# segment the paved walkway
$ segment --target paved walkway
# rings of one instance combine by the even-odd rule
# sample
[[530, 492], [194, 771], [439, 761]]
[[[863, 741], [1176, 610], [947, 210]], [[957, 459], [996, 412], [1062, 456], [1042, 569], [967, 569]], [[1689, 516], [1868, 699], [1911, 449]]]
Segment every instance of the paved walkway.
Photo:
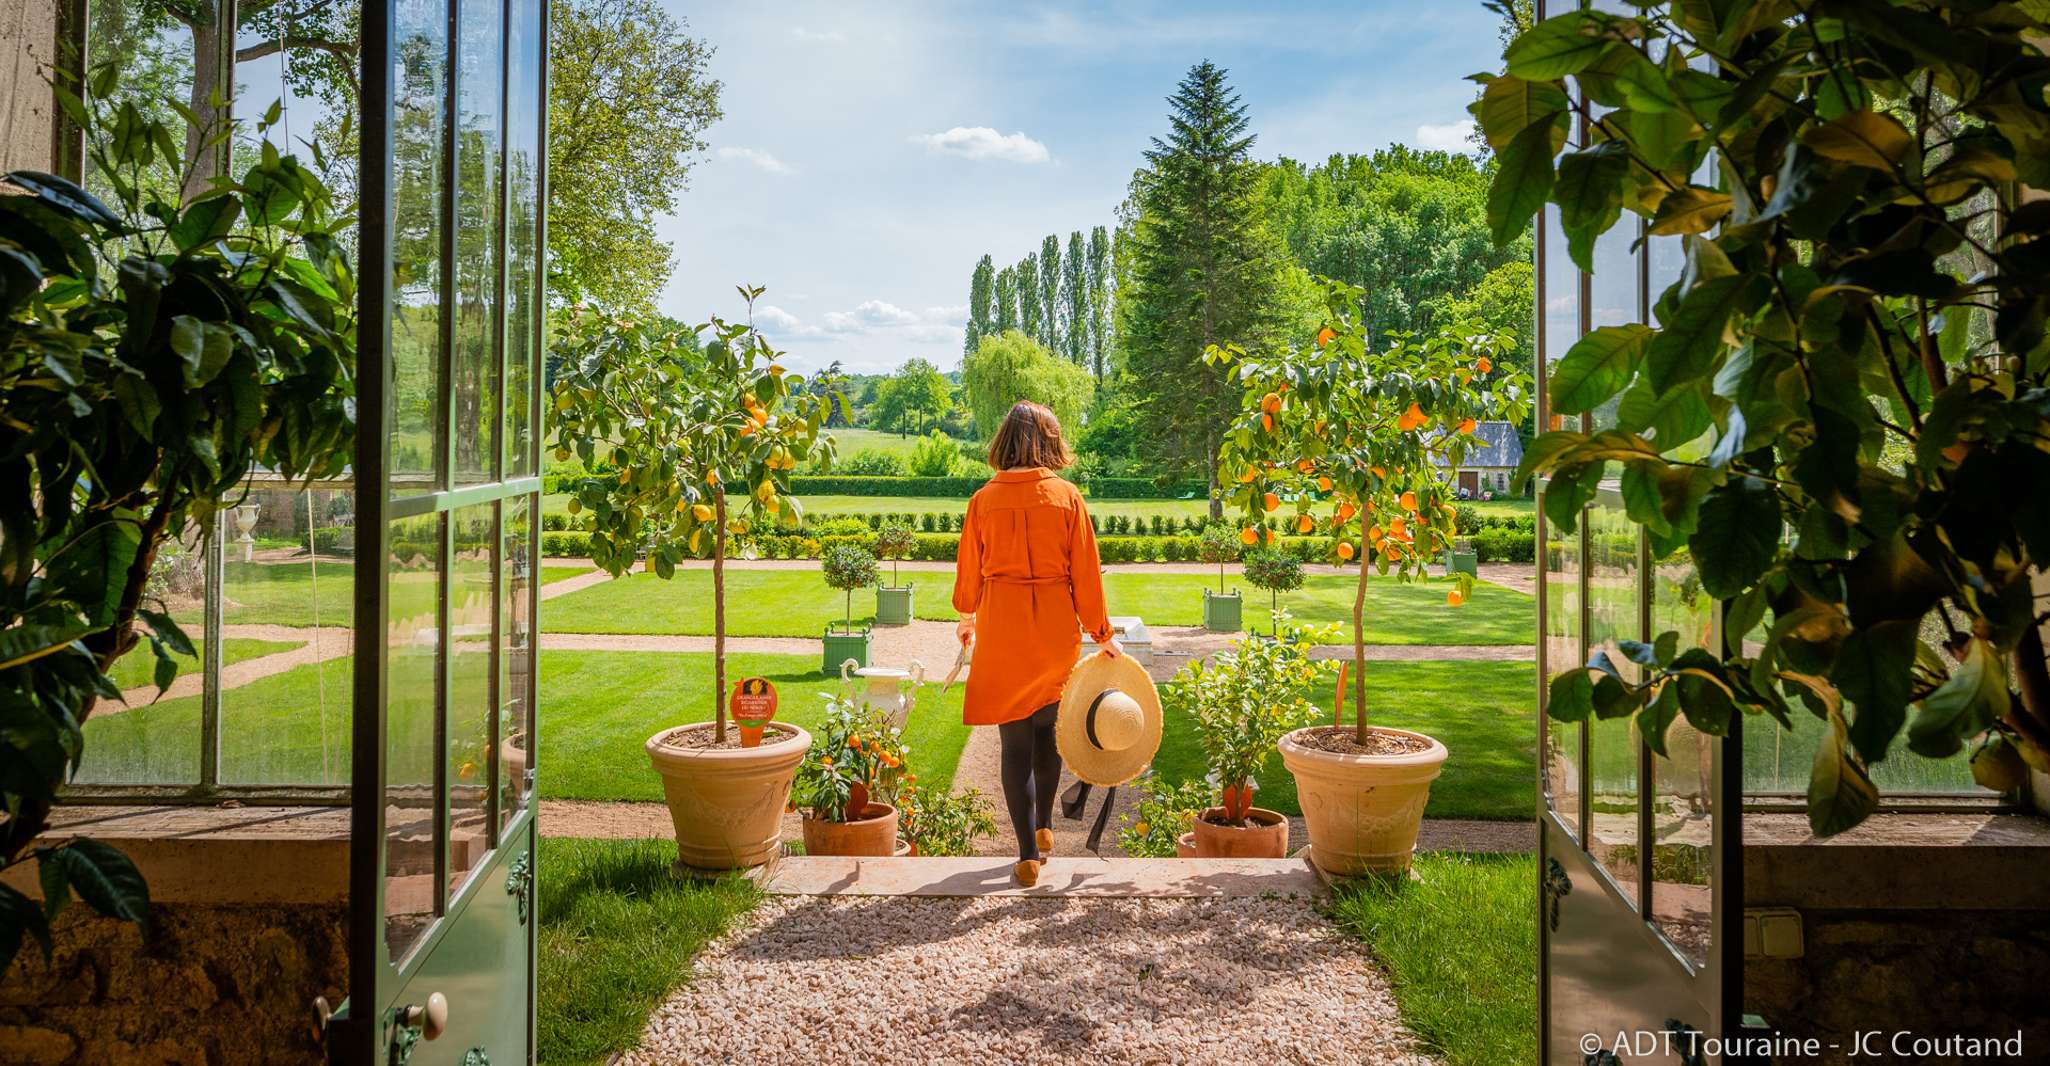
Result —
[[1400, 1021], [1388, 983], [1363, 944], [1336, 931], [1307, 898], [1262, 897], [1189, 899], [972, 896], [941, 897], [773, 896], [694, 961], [692, 979], [657, 1009], [625, 1064], [687, 1063], [1046, 1064], [1288, 1063], [1429, 1066]]

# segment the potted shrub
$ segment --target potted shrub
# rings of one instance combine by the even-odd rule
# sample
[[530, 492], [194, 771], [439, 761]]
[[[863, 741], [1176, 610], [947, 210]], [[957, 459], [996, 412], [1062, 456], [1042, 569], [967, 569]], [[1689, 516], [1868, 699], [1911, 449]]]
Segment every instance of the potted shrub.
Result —
[[[1445, 478], [1478, 442], [1472, 434], [1480, 419], [1522, 420], [1528, 407], [1528, 376], [1500, 366], [1505, 340], [1456, 323], [1432, 335], [1397, 335], [1384, 349], [1372, 350], [1358, 312], [1361, 289], [1325, 279], [1326, 316], [1312, 343], [1257, 355], [1235, 348], [1209, 348], [1205, 359], [1229, 372], [1245, 388], [1243, 409], [1220, 449], [1219, 479], [1244, 517], [1247, 538], [1273, 545], [1282, 494], [1298, 501], [1290, 525], [1328, 530], [1337, 562], [1360, 562], [1352, 609], [1355, 726], [1302, 728], [1280, 738], [1279, 749], [1297, 784], [1311, 841], [1312, 860], [1329, 873], [1342, 875], [1407, 869], [1430, 786], [1447, 756], [1443, 744], [1419, 732], [1371, 726], [1366, 712], [1364, 619], [1368, 578], [1375, 572], [1417, 579], [1455, 533], [1452, 487]], [[1474, 578], [1459, 574], [1447, 597], [1462, 604]], [[1320, 497], [1334, 507], [1327, 519], [1310, 513]]]
[[884, 524], [874, 537], [874, 554], [892, 562], [892, 584], [887, 586], [877, 583], [875, 623], [888, 625], [904, 625], [912, 622], [914, 606], [913, 586], [900, 583], [898, 564], [916, 549], [916, 534], [910, 525], [899, 522]]
[[1336, 633], [1296, 628], [1270, 639], [1243, 638], [1209, 664], [1197, 659], [1181, 670], [1162, 692], [1166, 713], [1187, 716], [1195, 725], [1218, 802], [1198, 812], [1192, 823], [1194, 851], [1198, 857], [1284, 857], [1289, 825], [1282, 814], [1252, 805], [1258, 774], [1266, 767], [1283, 735], [1307, 722], [1318, 711], [1310, 696], [1318, 682], [1336, 668], [1335, 662], [1310, 657], [1314, 644]]
[[1270, 592], [1270, 635], [1279, 634], [1282, 624], [1282, 614], [1278, 605], [1278, 594], [1282, 591], [1292, 591], [1301, 587], [1304, 579], [1301, 560], [1290, 554], [1273, 548], [1264, 548], [1245, 553], [1243, 571], [1248, 584]]
[[1461, 573], [1477, 578], [1478, 570], [1478, 557], [1472, 538], [1462, 536], [1453, 538], [1451, 545], [1443, 554], [1442, 563], [1447, 578]]
[[899, 813], [895, 803], [900, 785], [906, 780], [905, 749], [899, 730], [889, 724], [884, 712], [849, 694], [829, 698], [824, 720], [798, 768], [792, 795], [792, 808], [802, 813], [803, 841], [806, 855], [888, 856], [897, 852]]
[[822, 573], [826, 584], [845, 593], [845, 613], [841, 624], [828, 623], [824, 634], [823, 671], [836, 677], [847, 660], [854, 660], [856, 667], [868, 666], [871, 630], [867, 625], [857, 630], [851, 620], [851, 591], [875, 584], [879, 576], [875, 555], [859, 544], [838, 544], [825, 551], [822, 563]]
[[1225, 564], [1239, 560], [1240, 539], [1227, 525], [1214, 523], [1205, 527], [1198, 539], [1197, 556], [1200, 562], [1214, 564], [1218, 567], [1219, 585], [1215, 594], [1206, 588], [1203, 597], [1203, 626], [1210, 632], [1238, 632], [1242, 625], [1242, 598], [1237, 591], [1225, 592]]
[[927, 786], [917, 786], [915, 775], [906, 774], [898, 793], [899, 831], [908, 846], [908, 854], [916, 856], [963, 856], [972, 854], [974, 841], [998, 831], [992, 810], [980, 791], [972, 788], [957, 792], [950, 792]]
[[[1655, 754], [1678, 715], [1704, 734], [1726, 736], [1731, 720], [1825, 718], [1807, 798], [1810, 827], [1824, 837], [1860, 823], [1879, 801], [1867, 767], [1900, 751], [1940, 759], [1977, 744], [1972, 771], [1986, 787], [2008, 792], [2031, 770], [2050, 783], [2050, 681], [2039, 611], [2050, 542], [2044, 341], [2050, 277], [2038, 261], [2050, 215], [2027, 189], [2047, 184], [2041, 138], [2050, 109], [2041, 92], [1998, 89], [2040, 63], [2034, 33], [1966, 6], [1868, 10], [1837, 20], [1742, 1], [1715, 11], [1657, 3], [1622, 15], [1577, 10], [1537, 23], [1511, 43], [1476, 112], [1501, 161], [1490, 220], [1504, 245], [1551, 199], [1579, 266], [1593, 268], [1588, 250], [1628, 212], [1649, 221], [1651, 234], [1683, 234], [1688, 269], [1658, 299], [1658, 323], [1599, 327], [1563, 354], [1549, 382], [1550, 429], [1527, 449], [1516, 481], [1542, 472], [1548, 532], [1571, 532], [1607, 470], [1660, 559], [1684, 545], [1708, 595], [1726, 602], [1722, 647], [1700, 647], [1671, 630], [1619, 649], [1646, 668], [1631, 679], [1602, 652], [1550, 678], [1546, 713], [1562, 721], [1632, 716]], [[1660, 44], [1666, 56], [1716, 54], [1715, 84], [1744, 86], [1744, 107], [1693, 93], [1698, 71], [1642, 58]], [[1592, 117], [1588, 146], [1553, 156], [1577, 114]], [[1589, 432], [1578, 415], [1614, 410], [1614, 424]], [[1590, 106], [1569, 107], [1566, 80], [1588, 93]], [[1713, 159], [1713, 180], [1690, 178]], [[1655, 125], [1672, 135], [1630, 137]]]
[[1211, 806], [1217, 790], [1207, 782], [1195, 780], [1170, 783], [1151, 773], [1138, 784], [1140, 799], [1120, 815], [1119, 845], [1128, 856], [1157, 858], [1194, 857], [1193, 824], [1198, 813]]
[[[658, 578], [671, 580], [685, 557], [710, 557], [713, 592], [714, 664], [710, 719], [661, 730], [644, 744], [670, 807], [682, 864], [706, 868], [741, 868], [769, 861], [780, 839], [780, 811], [810, 736], [798, 726], [772, 722], [758, 746], [746, 747], [727, 725], [724, 566], [730, 538], [800, 518], [788, 491], [790, 473], [802, 460], [831, 458], [833, 441], [817, 432], [836, 394], [832, 381], [810, 382], [784, 372], [777, 353], [751, 325], [714, 319], [702, 326], [681, 329], [667, 320], [638, 321], [576, 307], [562, 316], [551, 336], [560, 363], [553, 389], [556, 460], [576, 458], [592, 473], [565, 484], [574, 528], [587, 535], [592, 562], [618, 578], [642, 558]], [[743, 288], [750, 309], [762, 290]]]

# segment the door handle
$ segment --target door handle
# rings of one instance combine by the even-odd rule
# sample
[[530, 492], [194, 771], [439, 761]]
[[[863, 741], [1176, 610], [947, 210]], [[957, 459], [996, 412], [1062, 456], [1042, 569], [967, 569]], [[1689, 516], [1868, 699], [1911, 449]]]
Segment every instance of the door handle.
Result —
[[410, 1029], [417, 1030], [424, 1039], [431, 1041], [439, 1038], [446, 1029], [448, 1014], [447, 1000], [440, 992], [430, 994], [425, 1005], [409, 1005], [403, 1009], [400, 1023]]

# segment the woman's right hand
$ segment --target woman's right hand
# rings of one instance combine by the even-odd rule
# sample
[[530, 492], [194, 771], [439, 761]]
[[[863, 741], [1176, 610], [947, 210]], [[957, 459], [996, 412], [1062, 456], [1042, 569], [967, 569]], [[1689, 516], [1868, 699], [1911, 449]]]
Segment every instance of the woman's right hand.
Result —
[[974, 639], [976, 628], [976, 620], [974, 614], [963, 614], [957, 624], [957, 639], [964, 647], [970, 644]]

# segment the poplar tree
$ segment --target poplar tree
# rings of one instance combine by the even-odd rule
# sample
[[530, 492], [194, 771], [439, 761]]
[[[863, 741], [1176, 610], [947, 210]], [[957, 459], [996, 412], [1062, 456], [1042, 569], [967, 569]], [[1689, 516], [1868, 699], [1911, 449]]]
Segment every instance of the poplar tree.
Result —
[[[1142, 456], [1158, 468], [1204, 472], [1215, 490], [1216, 458], [1223, 433], [1240, 400], [1222, 369], [1204, 363], [1207, 346], [1236, 344], [1255, 351], [1279, 339], [1281, 324], [1278, 296], [1286, 249], [1264, 222], [1258, 195], [1259, 169], [1249, 156], [1253, 142], [1246, 108], [1227, 82], [1226, 71], [1206, 60], [1191, 68], [1170, 99], [1169, 136], [1155, 139], [1133, 181], [1132, 285], [1119, 294], [1127, 320], [1122, 357], [1142, 396], [1132, 407]], [[1211, 516], [1221, 518], [1221, 507], [1213, 491]]]
[[1019, 328], [1018, 304], [1016, 295], [1017, 285], [1017, 273], [1015, 267], [1006, 267], [997, 272], [993, 286], [994, 302], [994, 336]]
[[1044, 346], [1042, 316], [1044, 308], [1041, 301], [1041, 282], [1042, 262], [1037, 254], [1029, 254], [1018, 266], [1017, 290], [1019, 303], [1019, 328], [1030, 338]]
[[1040, 275], [1039, 284], [1039, 300], [1042, 311], [1042, 332], [1039, 336], [1040, 343], [1049, 350], [1057, 353], [1065, 350], [1062, 338], [1059, 308], [1061, 304], [1061, 244], [1057, 235], [1049, 234], [1043, 240], [1038, 259]]
[[991, 256], [984, 255], [976, 264], [971, 277], [968, 318], [965, 329], [964, 355], [975, 350], [981, 337], [994, 332], [994, 270]]
[[1084, 261], [1083, 234], [1078, 230], [1070, 233], [1062, 267], [1061, 294], [1063, 351], [1069, 361], [1079, 366], [1088, 366], [1089, 336], [1088, 295]]
[[1085, 310], [1088, 338], [1088, 362], [1094, 376], [1100, 387], [1106, 372], [1111, 326], [1111, 281], [1110, 240], [1105, 227], [1100, 225], [1092, 228], [1086, 250], [1086, 287]]

